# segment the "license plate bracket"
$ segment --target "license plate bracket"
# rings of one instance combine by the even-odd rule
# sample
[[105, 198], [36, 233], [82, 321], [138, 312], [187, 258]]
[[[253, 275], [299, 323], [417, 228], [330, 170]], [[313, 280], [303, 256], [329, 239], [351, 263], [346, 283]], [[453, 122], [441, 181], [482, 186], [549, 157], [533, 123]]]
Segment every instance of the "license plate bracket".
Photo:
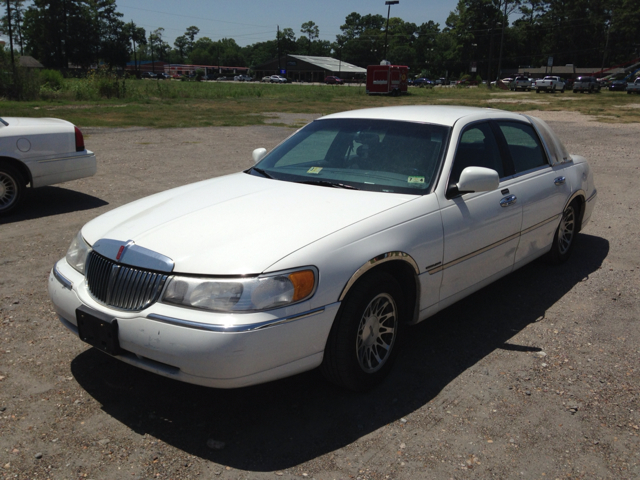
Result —
[[76, 315], [78, 331], [80, 339], [100, 350], [112, 355], [117, 355], [121, 352], [118, 339], [118, 324], [117, 320], [111, 316], [93, 310], [83, 306], [76, 310]]

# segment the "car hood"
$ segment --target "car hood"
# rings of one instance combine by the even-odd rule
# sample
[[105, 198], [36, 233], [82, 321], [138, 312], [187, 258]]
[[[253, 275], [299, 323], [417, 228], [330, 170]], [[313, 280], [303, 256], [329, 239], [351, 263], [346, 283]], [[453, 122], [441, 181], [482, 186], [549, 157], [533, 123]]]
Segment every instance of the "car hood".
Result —
[[102, 237], [124, 242], [131, 240], [137, 245], [169, 257], [175, 262], [174, 272], [217, 275], [258, 274], [268, 270], [277, 261], [321, 238], [376, 214], [412, 200], [418, 196], [349, 190], [300, 184], [268, 179], [241, 173], [200, 182], [157, 194], [118, 208], [91, 221], [82, 230], [83, 237], [91, 246]]

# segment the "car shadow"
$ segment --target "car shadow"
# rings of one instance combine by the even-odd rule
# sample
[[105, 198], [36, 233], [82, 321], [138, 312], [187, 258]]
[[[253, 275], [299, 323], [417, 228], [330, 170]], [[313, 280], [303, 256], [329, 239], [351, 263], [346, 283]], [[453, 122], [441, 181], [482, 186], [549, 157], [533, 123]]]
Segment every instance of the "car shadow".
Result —
[[19, 222], [25, 220], [37, 219], [60, 214], [92, 209], [107, 205], [109, 203], [101, 199], [84, 193], [55, 186], [47, 186], [35, 189], [27, 189], [24, 200], [16, 212], [5, 218], [0, 219], [0, 225]]
[[[425, 406], [460, 374], [497, 349], [526, 352], [539, 351], [538, 347], [521, 346], [509, 343], [509, 339], [537, 320], [576, 285], [599, 268], [609, 252], [609, 242], [602, 238], [582, 234], [570, 260], [561, 267], [551, 267], [539, 261], [528, 265], [441, 312], [430, 319], [412, 328], [393, 372], [385, 382], [371, 392], [358, 394], [343, 391], [324, 381], [317, 370], [267, 384], [233, 390], [217, 390], [181, 383], [134, 368], [93, 349], [86, 350], [72, 361], [71, 369], [78, 383], [102, 405], [103, 411], [141, 435], [146, 433], [190, 454], [241, 470], [271, 471], [289, 468], [344, 447], [360, 438]], [[224, 447], [216, 450], [206, 447], [209, 439], [224, 442]]]

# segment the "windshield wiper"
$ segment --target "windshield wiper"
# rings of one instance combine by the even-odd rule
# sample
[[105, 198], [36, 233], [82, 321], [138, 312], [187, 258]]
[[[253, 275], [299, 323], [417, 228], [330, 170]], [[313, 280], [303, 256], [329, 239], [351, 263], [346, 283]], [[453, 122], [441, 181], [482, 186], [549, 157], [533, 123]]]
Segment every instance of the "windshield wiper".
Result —
[[263, 169], [256, 167], [252, 167], [248, 170], [250, 171], [252, 170], [257, 172], [267, 178], [271, 179], [275, 178], [272, 176]]
[[351, 185], [344, 184], [340, 183], [331, 182], [326, 180], [310, 180], [306, 181], [298, 182], [303, 184], [323, 186], [337, 188], [350, 189], [355, 190], [359, 190], [358, 188]]

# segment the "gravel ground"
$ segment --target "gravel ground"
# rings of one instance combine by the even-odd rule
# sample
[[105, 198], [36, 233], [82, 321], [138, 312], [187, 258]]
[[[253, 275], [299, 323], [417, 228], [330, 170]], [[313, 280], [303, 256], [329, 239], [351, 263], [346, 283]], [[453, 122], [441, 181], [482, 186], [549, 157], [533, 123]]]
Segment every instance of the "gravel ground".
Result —
[[[98, 155], [99, 173], [94, 177], [31, 192], [21, 213], [0, 223], [0, 479], [294, 478], [341, 479], [603, 478], [622, 479], [640, 478], [639, 412], [640, 342], [638, 291], [640, 287], [639, 210], [640, 124], [600, 124], [587, 117], [560, 112], [536, 112], [556, 130], [571, 152], [586, 156], [594, 168], [599, 197], [592, 220], [580, 237], [570, 262], [556, 269], [536, 261], [415, 327], [392, 375], [381, 387], [365, 395], [346, 394], [324, 381], [317, 370], [266, 385], [225, 392], [179, 383], [133, 368], [88, 347], [65, 330], [54, 315], [46, 290], [48, 271], [63, 254], [80, 226], [95, 216], [132, 200], [183, 184], [248, 168], [254, 146], [271, 148], [294, 130], [281, 127], [204, 128], [165, 130], [139, 129], [86, 129], [86, 145]], [[299, 123], [301, 115], [279, 118], [278, 122]]]

